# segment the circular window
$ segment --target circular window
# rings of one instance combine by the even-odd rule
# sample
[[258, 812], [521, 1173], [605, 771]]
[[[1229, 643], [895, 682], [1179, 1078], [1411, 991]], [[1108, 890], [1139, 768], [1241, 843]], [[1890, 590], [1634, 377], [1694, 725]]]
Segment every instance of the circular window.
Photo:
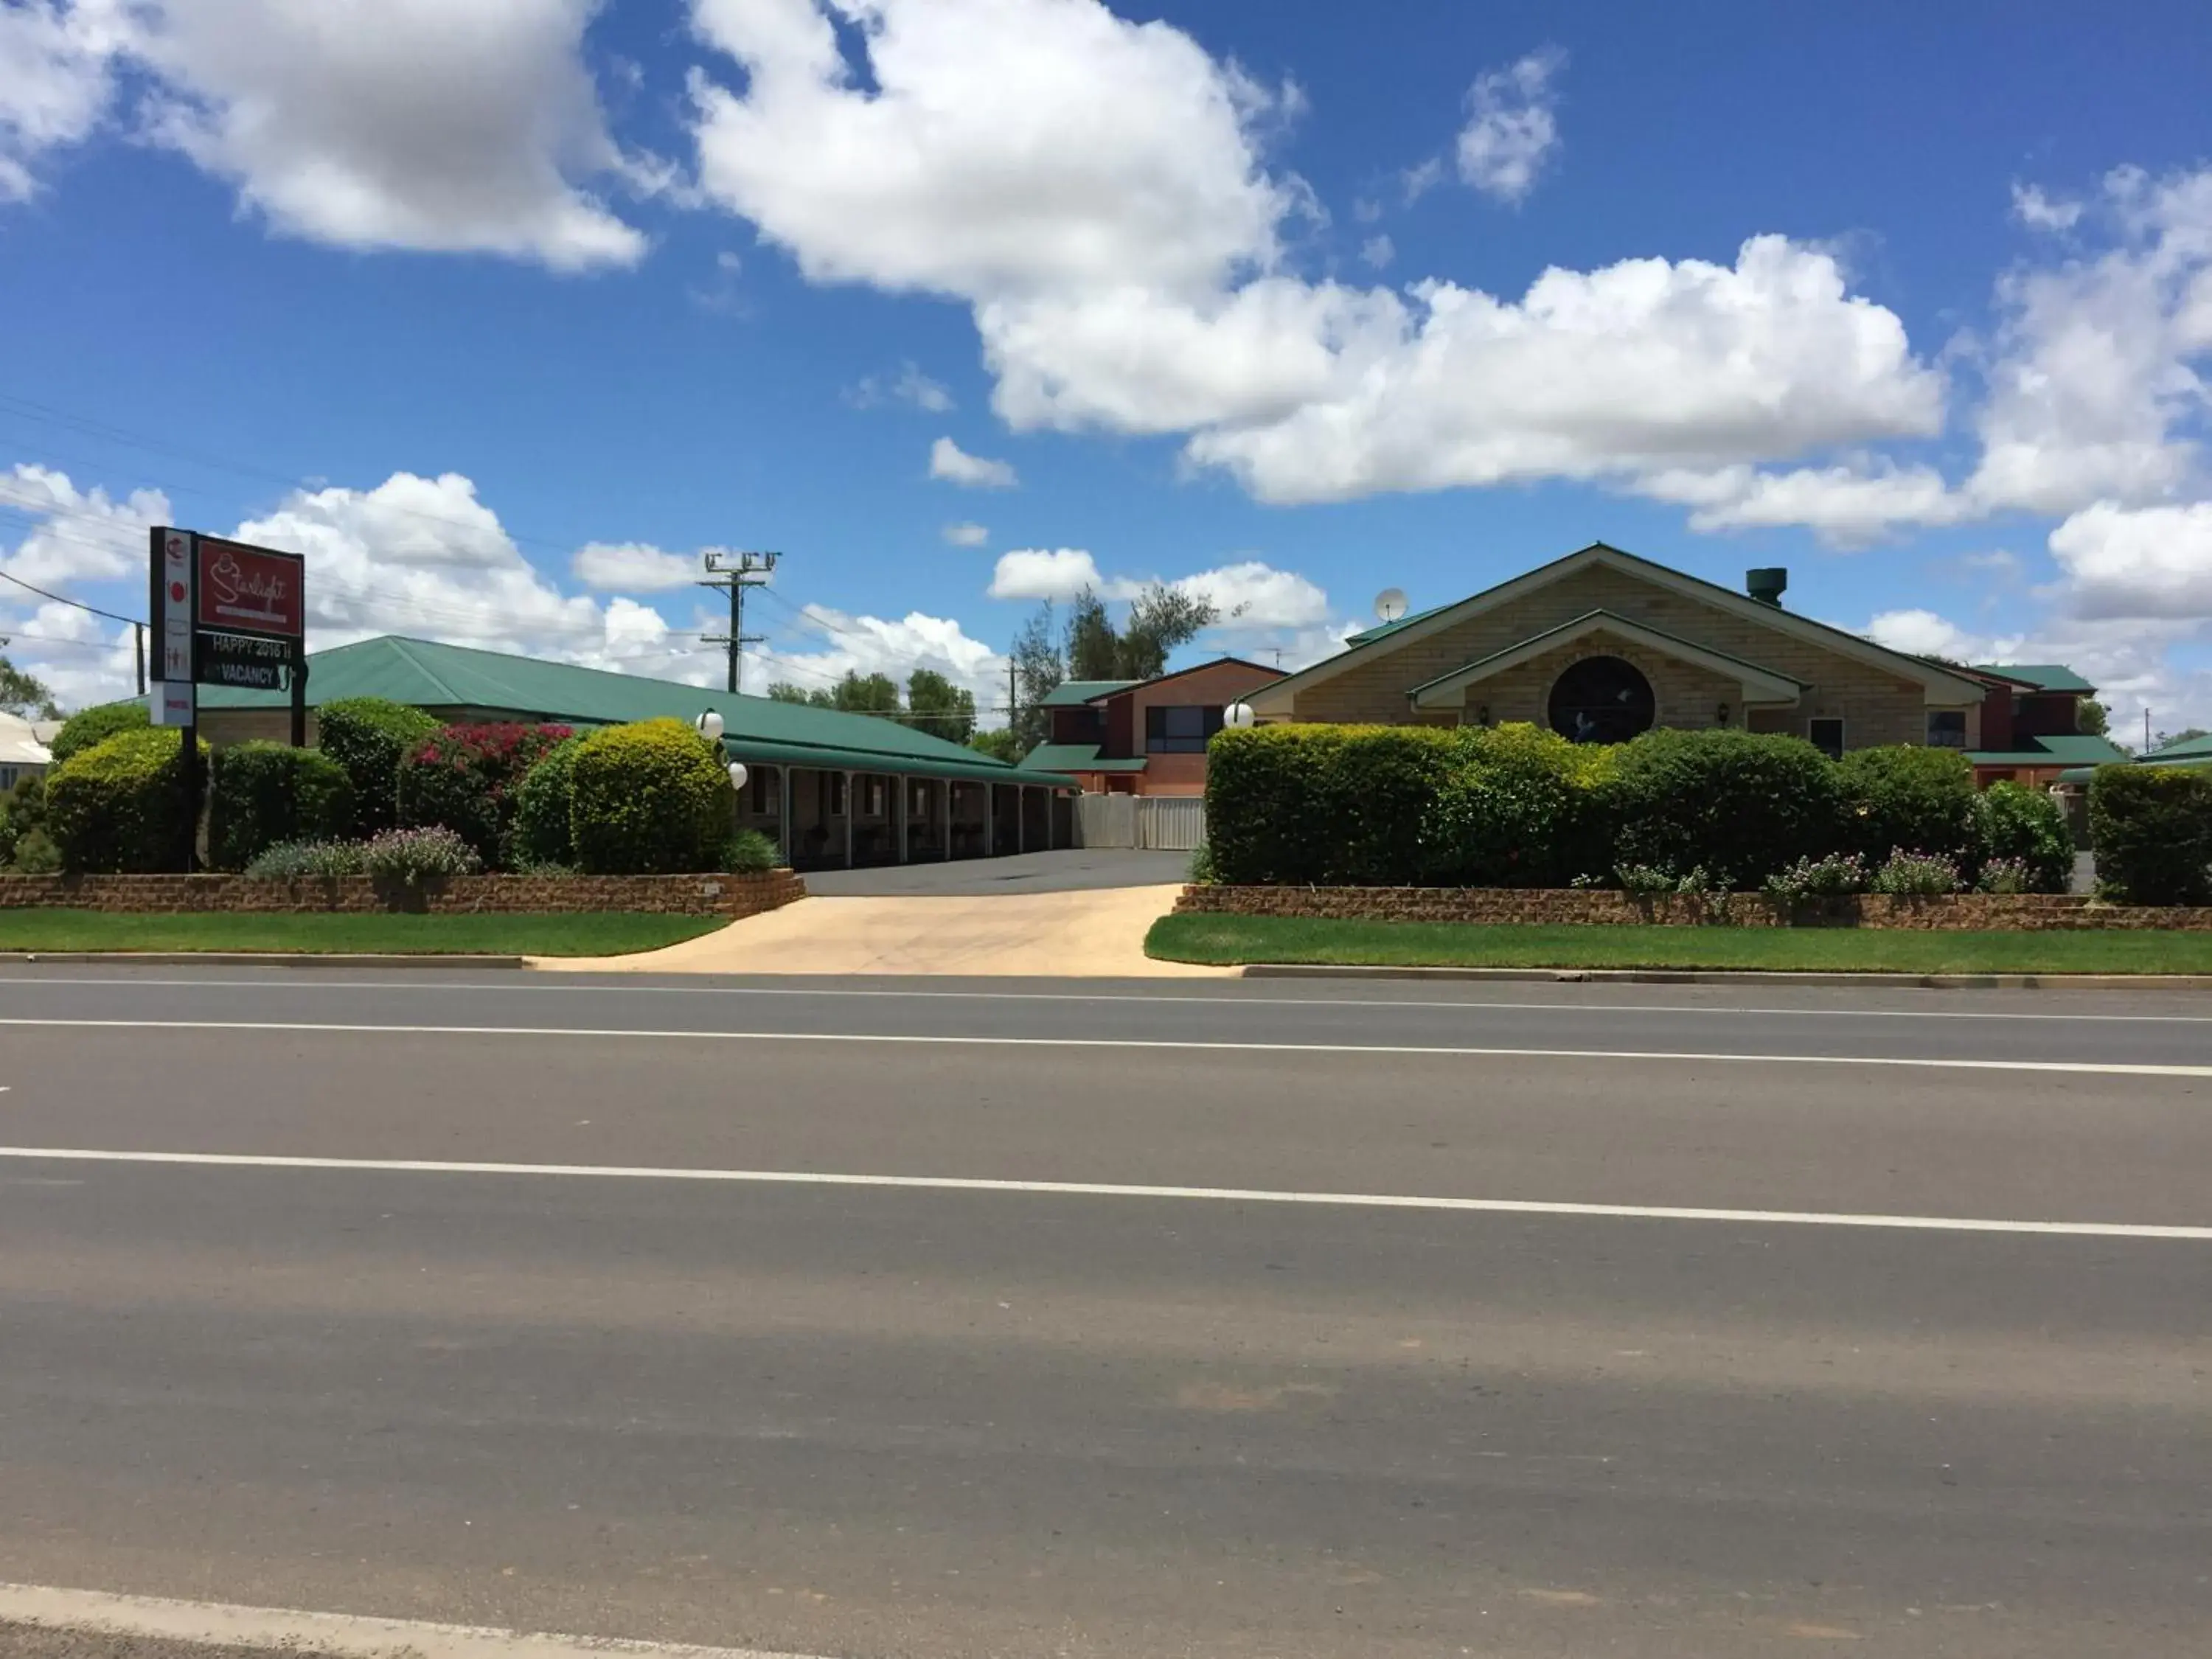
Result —
[[1650, 729], [1655, 721], [1656, 700], [1649, 680], [1631, 664], [1615, 656], [1595, 656], [1576, 662], [1562, 674], [1553, 686], [1547, 710], [1552, 729], [1575, 742], [1607, 744], [1625, 742]]

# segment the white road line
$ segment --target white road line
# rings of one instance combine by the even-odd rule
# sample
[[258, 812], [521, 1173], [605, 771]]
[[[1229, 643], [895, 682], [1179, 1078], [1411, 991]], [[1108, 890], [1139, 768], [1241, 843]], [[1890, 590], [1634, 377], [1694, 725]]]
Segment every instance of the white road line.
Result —
[[1063, 1048], [1343, 1055], [1850, 1066], [2189, 1079], [2212, 1079], [2212, 1065], [1678, 1051], [1614, 1050], [1401, 1044], [1303, 1043], [1097, 1037], [615, 1029], [155, 1019], [90, 1019], [5, 1018], [0, 1026], [62, 1030], [198, 1030], [279, 1033], [484, 1036], [833, 1045]]
[[804, 1656], [769, 1654], [757, 1650], [532, 1633], [407, 1620], [123, 1595], [69, 1589], [0, 1583], [0, 1621], [134, 1638], [296, 1650], [300, 1659], [322, 1654], [349, 1659], [796, 1659]]
[[1003, 1002], [1148, 1004], [1198, 1007], [1322, 1007], [1557, 1012], [1616, 1015], [1626, 1012], [1677, 1015], [2022, 1022], [2212, 1024], [2212, 1015], [2093, 1013], [2045, 1007], [2034, 1012], [1657, 1004], [1586, 1000], [1566, 1002], [1281, 996], [1159, 993], [1060, 993], [647, 984], [598, 979], [584, 982], [526, 978], [499, 981], [341, 981], [325, 978], [236, 979], [0, 975], [0, 990], [10, 985], [324, 991], [370, 991], [441, 994], [459, 991], [519, 994], [556, 994]]
[[1932, 1231], [2212, 1242], [2212, 1227], [1632, 1205], [1287, 1190], [796, 1171], [552, 1164], [0, 1146], [0, 1160], [479, 1176], [519, 1176], [763, 1186], [866, 1188], [1223, 1202], [1243, 1204]]

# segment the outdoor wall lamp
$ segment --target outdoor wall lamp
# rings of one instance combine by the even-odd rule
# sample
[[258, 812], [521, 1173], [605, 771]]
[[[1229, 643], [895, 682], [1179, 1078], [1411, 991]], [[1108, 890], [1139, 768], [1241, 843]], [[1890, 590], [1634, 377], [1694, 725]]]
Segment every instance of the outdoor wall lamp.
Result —
[[726, 728], [724, 719], [719, 712], [710, 708], [702, 713], [694, 721], [695, 728], [710, 742], [720, 742]]
[[748, 769], [741, 763], [732, 762], [727, 768], [728, 774], [733, 791], [741, 793], [749, 779]]
[[1247, 702], [1237, 702], [1227, 706], [1224, 711], [1224, 723], [1230, 728], [1238, 730], [1251, 729], [1256, 723], [1256, 713]]
[[1724, 701], [1718, 704], [1717, 713], [1717, 725], [1726, 727], [1730, 722], [1730, 705]]

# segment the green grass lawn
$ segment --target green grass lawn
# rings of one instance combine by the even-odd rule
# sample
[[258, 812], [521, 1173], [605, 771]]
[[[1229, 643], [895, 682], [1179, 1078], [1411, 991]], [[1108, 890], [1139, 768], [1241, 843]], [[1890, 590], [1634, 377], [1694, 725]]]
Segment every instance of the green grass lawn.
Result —
[[337, 952], [515, 955], [579, 957], [626, 954], [659, 948], [702, 935], [726, 925], [721, 919], [640, 914], [523, 915], [476, 914], [444, 915], [343, 914], [259, 915], [221, 913], [184, 915], [125, 915], [54, 908], [0, 910], [0, 951], [254, 951], [326, 954]]
[[1852, 928], [1785, 928], [1671, 926], [1481, 926], [1442, 923], [1328, 921], [1189, 915], [1163, 917], [1146, 937], [1147, 954], [1169, 960], [1212, 964], [1288, 963], [1346, 965], [1689, 969], [1936, 973], [2212, 973], [2212, 933], [2093, 931], [2063, 933], [1984, 932], [1940, 933]]

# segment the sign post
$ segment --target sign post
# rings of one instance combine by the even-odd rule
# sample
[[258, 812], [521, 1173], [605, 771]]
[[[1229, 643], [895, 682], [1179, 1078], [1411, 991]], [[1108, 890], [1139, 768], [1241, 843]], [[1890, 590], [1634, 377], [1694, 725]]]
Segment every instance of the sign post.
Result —
[[305, 747], [304, 558], [169, 527], [155, 527], [150, 537], [151, 617], [160, 638], [151, 711], [155, 724], [180, 727], [185, 823], [182, 868], [194, 868], [200, 790], [196, 688], [199, 683], [274, 692], [289, 680], [292, 745]]

